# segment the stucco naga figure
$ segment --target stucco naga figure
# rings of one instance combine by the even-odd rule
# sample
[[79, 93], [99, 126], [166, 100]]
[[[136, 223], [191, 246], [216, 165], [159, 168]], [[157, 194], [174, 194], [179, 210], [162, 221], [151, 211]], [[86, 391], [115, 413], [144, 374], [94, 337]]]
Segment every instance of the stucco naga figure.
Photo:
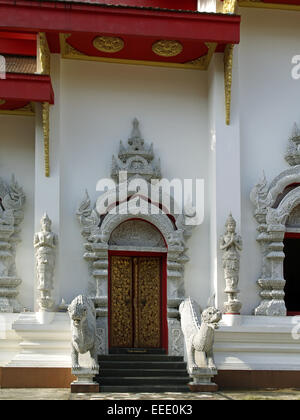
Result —
[[193, 379], [195, 384], [209, 384], [212, 376], [217, 375], [216, 367], [213, 356], [214, 334], [222, 315], [218, 309], [212, 306], [205, 309], [201, 315], [201, 321], [199, 316], [201, 311], [197, 303], [189, 297], [180, 304], [179, 310], [181, 318], [181, 327], [183, 332], [187, 354], [187, 364], [188, 372]]
[[91, 370], [98, 370], [97, 353], [98, 348], [97, 343], [96, 316], [96, 311], [92, 299], [80, 294], [71, 303], [68, 308], [69, 315], [71, 319], [72, 345], [72, 372], [77, 371], [81, 369], [79, 362], [79, 354], [83, 354], [89, 352], [92, 360]]
[[41, 220], [41, 231], [35, 234], [34, 239], [34, 246], [36, 254], [36, 262], [38, 282], [38, 288], [40, 295], [38, 302], [41, 310], [51, 310], [53, 303], [51, 296], [51, 292], [53, 288], [53, 279], [55, 264], [55, 249], [58, 242], [57, 235], [52, 232], [51, 228], [52, 222], [46, 213]]
[[225, 283], [226, 284], [225, 293], [228, 294], [228, 299], [224, 305], [226, 313], [239, 314], [242, 305], [240, 301], [238, 300], [237, 295], [239, 293], [238, 286], [239, 277], [240, 259], [239, 251], [242, 251], [242, 239], [236, 232], [236, 222], [230, 213], [225, 225], [225, 232], [220, 241], [220, 248], [223, 252], [223, 264]]

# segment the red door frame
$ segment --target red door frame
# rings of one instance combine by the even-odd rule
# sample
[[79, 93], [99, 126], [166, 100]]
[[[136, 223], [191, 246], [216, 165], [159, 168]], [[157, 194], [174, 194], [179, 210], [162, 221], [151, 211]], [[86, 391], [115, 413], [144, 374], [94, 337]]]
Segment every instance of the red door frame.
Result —
[[[286, 232], [284, 238], [285, 239], [300, 239], [300, 233], [296, 232]], [[300, 311], [287, 311], [287, 316], [298, 316], [300, 315]]]
[[162, 263], [161, 295], [162, 312], [161, 313], [161, 348], [165, 350], [168, 355], [168, 335], [167, 312], [167, 252], [150, 252], [128, 251], [121, 251], [109, 250], [108, 253], [108, 346], [110, 350], [110, 322], [111, 314], [110, 316], [111, 282], [111, 256], [124, 256], [131, 257], [129, 256], [144, 257], [150, 257], [152, 256], [161, 257]]

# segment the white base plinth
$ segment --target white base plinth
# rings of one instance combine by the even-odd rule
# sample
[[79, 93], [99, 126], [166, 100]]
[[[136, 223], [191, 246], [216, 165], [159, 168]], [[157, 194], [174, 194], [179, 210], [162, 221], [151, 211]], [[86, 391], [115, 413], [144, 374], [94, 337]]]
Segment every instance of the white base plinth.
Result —
[[47, 312], [43, 313], [22, 313], [16, 321], [11, 326], [19, 338], [18, 352], [9, 362], [6, 366], [31, 367], [71, 367], [71, 339], [70, 320], [67, 313], [51, 313]]

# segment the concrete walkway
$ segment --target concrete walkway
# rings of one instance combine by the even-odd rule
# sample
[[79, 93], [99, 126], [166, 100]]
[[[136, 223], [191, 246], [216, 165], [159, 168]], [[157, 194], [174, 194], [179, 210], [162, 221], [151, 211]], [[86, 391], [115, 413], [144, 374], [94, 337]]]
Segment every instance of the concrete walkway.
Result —
[[121, 393], [115, 394], [109, 393], [87, 394], [71, 394], [69, 389], [28, 389], [0, 389], [0, 400], [120, 400], [118, 401], [127, 400], [174, 400], [172, 401], [181, 400], [300, 400], [300, 390], [289, 389], [283, 390], [244, 391], [224, 391], [216, 393], [163, 393], [155, 394], [149, 393], [131, 394]]

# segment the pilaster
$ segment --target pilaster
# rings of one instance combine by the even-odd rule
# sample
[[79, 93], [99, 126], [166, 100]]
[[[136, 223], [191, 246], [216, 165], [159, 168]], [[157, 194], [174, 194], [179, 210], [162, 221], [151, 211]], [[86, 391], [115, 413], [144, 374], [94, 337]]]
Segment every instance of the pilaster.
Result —
[[224, 226], [227, 216], [231, 212], [237, 223], [237, 230], [240, 230], [241, 218], [241, 196], [240, 173], [240, 131], [239, 96], [238, 51], [238, 47], [235, 45], [233, 55], [231, 89], [231, 116], [229, 126], [228, 123], [228, 97], [225, 98], [225, 88], [226, 84], [225, 71], [228, 72], [224, 63], [224, 54], [217, 54], [214, 56], [209, 69], [209, 131], [210, 163], [209, 176], [210, 206], [211, 210], [210, 217], [211, 239], [210, 245], [211, 249], [211, 294], [215, 294], [215, 303], [218, 308], [223, 309], [223, 304], [226, 299], [224, 294], [225, 286], [222, 267], [222, 257], [219, 248], [219, 238], [223, 234]]
[[[46, 211], [53, 223], [53, 231], [59, 234], [60, 228], [60, 155], [59, 151], [60, 145], [60, 59], [58, 55], [51, 55], [51, 76], [55, 93], [55, 105], [49, 107], [49, 150], [45, 150], [45, 144], [44, 140], [45, 132], [45, 107], [40, 104], [36, 104], [36, 119], [35, 142], [35, 186], [34, 221], [35, 231], [38, 231], [40, 227], [40, 220]], [[57, 255], [56, 271], [54, 277], [54, 288], [53, 295], [54, 301], [58, 299], [58, 286], [59, 255]], [[45, 157], [49, 153], [50, 176], [46, 176], [45, 167]], [[35, 285], [35, 302], [37, 297], [37, 291]]]

